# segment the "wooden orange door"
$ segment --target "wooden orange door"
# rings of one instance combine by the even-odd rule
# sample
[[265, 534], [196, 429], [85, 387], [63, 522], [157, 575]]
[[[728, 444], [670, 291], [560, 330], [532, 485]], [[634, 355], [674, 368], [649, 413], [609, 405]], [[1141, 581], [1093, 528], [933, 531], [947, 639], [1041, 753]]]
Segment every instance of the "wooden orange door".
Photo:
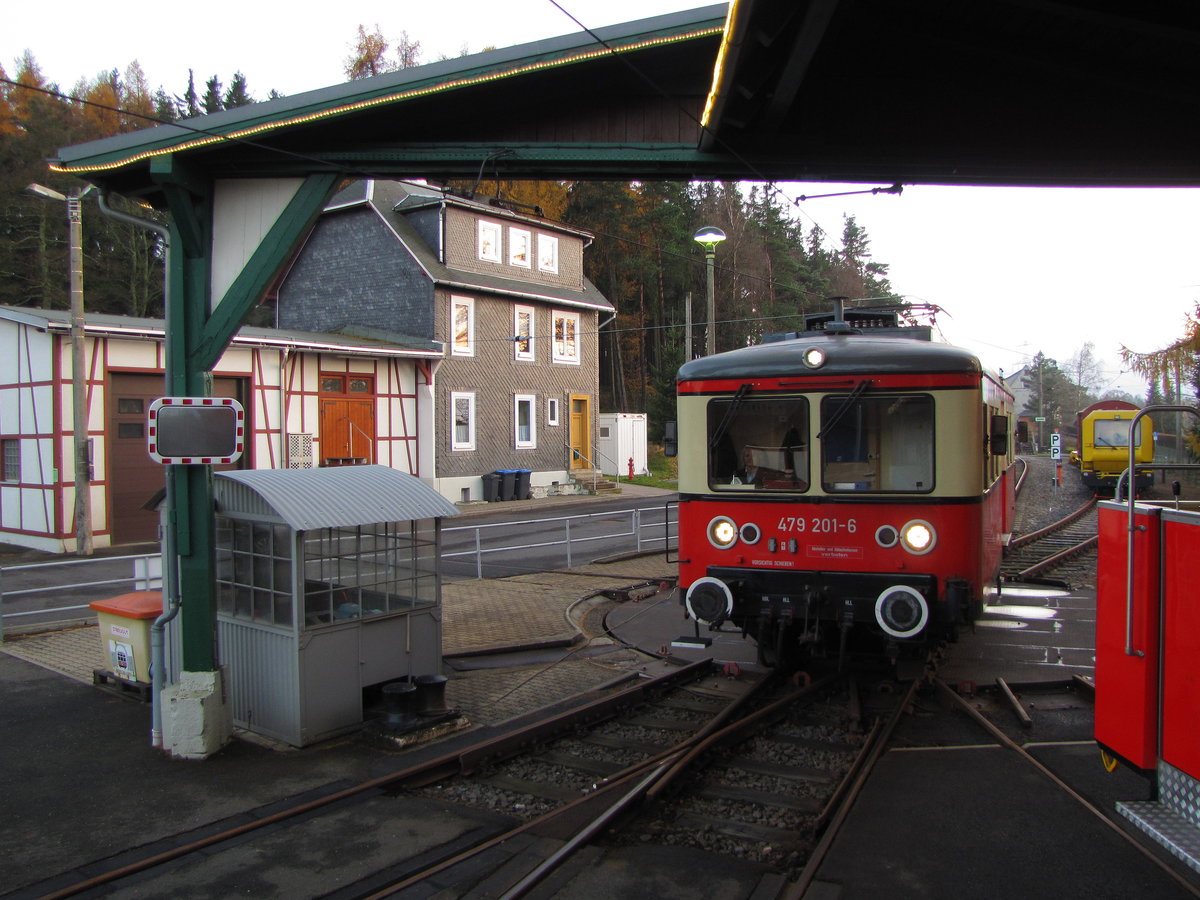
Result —
[[570, 466], [571, 470], [596, 467], [591, 459], [590, 438], [590, 398], [586, 395], [570, 395], [569, 444], [572, 452]]

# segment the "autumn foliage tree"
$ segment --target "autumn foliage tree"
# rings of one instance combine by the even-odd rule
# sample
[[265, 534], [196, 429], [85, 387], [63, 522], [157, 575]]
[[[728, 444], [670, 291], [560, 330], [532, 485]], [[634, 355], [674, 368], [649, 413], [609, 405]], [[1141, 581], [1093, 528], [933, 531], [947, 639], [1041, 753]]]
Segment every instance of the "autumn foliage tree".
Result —
[[[886, 265], [872, 258], [867, 231], [852, 218], [844, 220], [840, 237], [801, 226], [790, 203], [774, 185], [724, 182], [584, 182], [511, 180], [486, 165], [475, 180], [454, 181], [450, 188], [467, 196], [495, 198], [516, 211], [577, 226], [597, 236], [584, 255], [585, 274], [616, 307], [616, 315], [601, 324], [601, 406], [610, 409], [663, 411], [654, 421], [670, 419], [676, 368], [702, 348], [706, 289], [704, 253], [692, 238], [699, 226], [714, 225], [728, 234], [716, 257], [716, 344], [719, 351], [758, 342], [765, 333], [799, 330], [805, 314], [824, 307], [830, 294], [877, 298], [891, 294]], [[10, 84], [0, 81], [0, 225], [5, 235], [0, 254], [0, 304], [64, 309], [68, 304], [66, 215], [62, 205], [28, 194], [25, 185], [39, 181], [65, 194], [85, 187], [79, 180], [50, 172], [44, 162], [59, 147], [145, 127], [153, 121], [177, 121], [255, 102], [244, 76], [236, 71], [225, 89], [218, 75], [207, 78], [201, 95], [192, 69], [180, 95], [151, 87], [137, 62], [78, 81], [68, 98], [44, 78], [31, 52], [24, 54]], [[144, 316], [161, 316], [163, 250], [153, 233], [106, 218], [85, 199], [84, 226], [85, 305], [89, 311]], [[360, 27], [345, 69], [349, 78], [364, 78], [420, 64], [420, 44], [402, 31], [394, 46], [379, 31]], [[685, 329], [690, 301], [694, 328], [689, 346]], [[109, 197], [115, 207], [133, 210], [121, 197]]]

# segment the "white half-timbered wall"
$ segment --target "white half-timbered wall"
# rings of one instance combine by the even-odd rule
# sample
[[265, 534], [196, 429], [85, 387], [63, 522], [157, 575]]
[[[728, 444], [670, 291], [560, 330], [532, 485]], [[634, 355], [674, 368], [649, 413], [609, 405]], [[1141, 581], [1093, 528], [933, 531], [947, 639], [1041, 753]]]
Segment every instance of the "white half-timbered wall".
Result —
[[[280, 468], [304, 463], [289, 457], [289, 436], [292, 447], [312, 445], [311, 466], [320, 463], [319, 391], [322, 374], [347, 373], [371, 375], [375, 383], [375, 462], [420, 477], [432, 478], [432, 361], [406, 356], [361, 356], [285, 344], [262, 346], [260, 342], [230, 345], [213, 371], [214, 376], [241, 378], [247, 384], [248, 466], [255, 468]], [[71, 341], [68, 333], [0, 317], [0, 440], [19, 442], [20, 481], [0, 481], [0, 541], [49, 552], [75, 551]], [[161, 335], [115, 334], [103, 330], [85, 336], [89, 432], [93, 453], [91, 509], [94, 546], [110, 546], [109, 464], [105, 434], [113, 373], [162, 374], [165, 361]]]

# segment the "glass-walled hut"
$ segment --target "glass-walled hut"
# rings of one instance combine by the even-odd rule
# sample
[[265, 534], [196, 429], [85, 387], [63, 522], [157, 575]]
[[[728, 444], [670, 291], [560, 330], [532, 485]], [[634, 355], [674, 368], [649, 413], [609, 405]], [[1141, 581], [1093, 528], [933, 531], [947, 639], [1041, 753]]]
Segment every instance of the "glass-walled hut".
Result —
[[226, 667], [234, 723], [239, 727], [301, 747], [359, 726], [363, 718], [363, 690], [370, 686], [421, 674], [441, 674], [440, 555], [441, 518], [458, 514], [449, 501], [415, 477], [384, 466], [370, 465], [327, 468], [230, 471], [215, 475], [219, 660]]

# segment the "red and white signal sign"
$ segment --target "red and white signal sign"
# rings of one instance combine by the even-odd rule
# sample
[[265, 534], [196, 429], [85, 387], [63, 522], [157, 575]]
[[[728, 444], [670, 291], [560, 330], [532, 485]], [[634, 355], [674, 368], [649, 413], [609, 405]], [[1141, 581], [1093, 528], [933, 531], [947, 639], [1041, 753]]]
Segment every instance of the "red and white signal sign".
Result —
[[245, 413], [240, 403], [232, 398], [214, 397], [165, 397], [154, 400], [150, 406], [148, 422], [148, 452], [152, 459], [162, 464], [229, 464], [240, 458], [244, 450], [245, 436]]

